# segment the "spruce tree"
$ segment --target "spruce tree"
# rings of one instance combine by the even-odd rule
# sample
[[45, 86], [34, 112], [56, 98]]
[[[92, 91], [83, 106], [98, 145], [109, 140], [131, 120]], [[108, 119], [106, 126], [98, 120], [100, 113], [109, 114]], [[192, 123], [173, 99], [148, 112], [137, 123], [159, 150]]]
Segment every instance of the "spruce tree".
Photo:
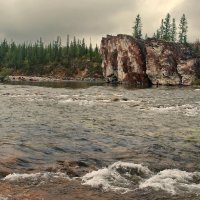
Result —
[[90, 61], [92, 59], [93, 51], [91, 40], [91, 37], [90, 39], [89, 51], [89, 55]]
[[[77, 62], [83, 63], [86, 61], [90, 60], [100, 66], [101, 58], [98, 47], [93, 48], [91, 41], [89, 46], [85, 43], [85, 39], [79, 40], [74, 37], [72, 41], [69, 40], [69, 36], [67, 36], [67, 42], [65, 46], [62, 46], [61, 38], [58, 36], [56, 40], [45, 45], [41, 37], [37, 42], [33, 43], [27, 43], [17, 44], [12, 41], [9, 44], [6, 39], [0, 42], [0, 69], [1, 66], [9, 68], [16, 70], [19, 69], [24, 73], [30, 75], [35, 73], [41, 75], [47, 72], [46, 70], [52, 70], [55, 66], [59, 65], [67, 67], [70, 69], [74, 70], [73, 68], [75, 67]], [[48, 65], [49, 67], [45, 67]]]
[[170, 19], [171, 17], [169, 13], [168, 13], [164, 21], [164, 26], [163, 35], [163, 39], [167, 41], [170, 41], [171, 35], [170, 37], [171, 33], [171, 28]]
[[159, 39], [157, 40], [161, 39], [161, 31], [159, 30], [157, 30], [156, 35], [156, 39]]
[[164, 29], [164, 20], [162, 18], [161, 22], [160, 31], [160, 39], [163, 39]]
[[187, 43], [187, 39], [188, 25], [187, 20], [185, 14], [183, 14], [180, 20], [179, 29], [179, 42], [185, 44]]
[[135, 20], [135, 24], [133, 28], [133, 37], [139, 39], [143, 38], [142, 37], [142, 24], [140, 15], [138, 14]]
[[176, 25], [175, 18], [173, 18], [171, 30], [171, 40], [172, 42], [176, 42]]

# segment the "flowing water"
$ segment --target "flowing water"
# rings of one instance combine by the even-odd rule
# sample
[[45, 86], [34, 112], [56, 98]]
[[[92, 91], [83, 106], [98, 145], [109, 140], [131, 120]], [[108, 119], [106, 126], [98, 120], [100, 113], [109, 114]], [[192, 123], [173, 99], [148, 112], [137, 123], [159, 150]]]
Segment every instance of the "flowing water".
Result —
[[[119, 193], [124, 195], [133, 193], [142, 194], [150, 190], [153, 195], [150, 199], [155, 199], [161, 195], [165, 195], [161, 199], [167, 198], [176, 199], [183, 197], [187, 199], [200, 199], [200, 90], [193, 88], [164, 87], [143, 89], [126, 88], [122, 86], [114, 87], [101, 84], [73, 83], [57, 84], [45, 85], [0, 85], [0, 177], [0, 183], [13, 182], [17, 183], [21, 180], [28, 182], [47, 182], [56, 179], [66, 179], [73, 181], [75, 177], [69, 175], [67, 171], [61, 172], [60, 168], [55, 168], [54, 172], [49, 172], [47, 167], [68, 161], [76, 161], [90, 170], [82, 170], [79, 175], [74, 175], [81, 184], [100, 189], [103, 191]], [[0, 190], [0, 199], [9, 199], [9, 197], [3, 197]]]

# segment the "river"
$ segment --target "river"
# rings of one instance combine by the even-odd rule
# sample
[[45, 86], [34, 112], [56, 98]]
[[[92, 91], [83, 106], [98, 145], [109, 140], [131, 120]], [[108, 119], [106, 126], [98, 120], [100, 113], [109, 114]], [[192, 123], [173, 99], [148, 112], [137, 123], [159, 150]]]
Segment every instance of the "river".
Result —
[[[79, 199], [66, 191], [67, 185], [74, 191], [77, 185], [83, 195], [81, 199], [200, 199], [200, 89], [189, 87], [164, 87], [140, 89], [121, 86], [109, 86], [102, 83], [96, 84], [70, 82], [68, 83], [36, 83], [31, 85], [19, 84], [0, 84], [0, 91], [0, 199], [51, 199], [50, 195], [42, 196], [44, 192], [49, 193], [48, 187], [60, 189], [58, 193], [52, 195], [52, 199]], [[38, 197], [33, 198], [33, 194], [40, 190]], [[93, 193], [97, 194], [95, 198], [87, 195]], [[31, 195], [25, 198], [24, 190]], [[47, 187], [43, 191], [44, 183]], [[66, 186], [62, 189], [61, 183]], [[26, 189], [29, 184], [29, 190]]]

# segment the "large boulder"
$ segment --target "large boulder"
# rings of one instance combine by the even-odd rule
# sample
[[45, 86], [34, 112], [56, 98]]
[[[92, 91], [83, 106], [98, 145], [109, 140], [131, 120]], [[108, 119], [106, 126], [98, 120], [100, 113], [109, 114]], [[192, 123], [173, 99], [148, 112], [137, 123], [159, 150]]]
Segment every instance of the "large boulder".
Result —
[[148, 76], [152, 83], [152, 84], [171, 85], [191, 85], [195, 78], [195, 72], [194, 67], [196, 60], [195, 56], [194, 58], [191, 49], [190, 48], [180, 44], [167, 42], [154, 39], [149, 39], [145, 41], [146, 51], [147, 52], [146, 57], [146, 72]]
[[146, 64], [144, 48], [143, 44], [136, 40], [132, 37], [127, 35], [118, 35], [116, 36], [106, 36], [108, 37], [102, 39], [101, 46], [101, 53], [103, 57], [103, 61], [102, 65], [103, 69], [103, 73], [105, 77], [116, 77], [118, 81], [123, 82], [127, 82], [135, 84], [146, 85], [148, 84], [148, 78], [146, 74]]
[[148, 39], [145, 41], [135, 39], [131, 36], [121, 34], [116, 36], [109, 36], [102, 38], [101, 45], [101, 52], [103, 59], [102, 65], [104, 77], [109, 79], [111, 77], [121, 82], [125, 82], [142, 85], [147, 85], [150, 83], [154, 84], [167, 85], [191, 85], [195, 78], [195, 71], [194, 67], [197, 59], [194, 57], [192, 52], [190, 48], [182, 44], [172, 43], [154, 39]]

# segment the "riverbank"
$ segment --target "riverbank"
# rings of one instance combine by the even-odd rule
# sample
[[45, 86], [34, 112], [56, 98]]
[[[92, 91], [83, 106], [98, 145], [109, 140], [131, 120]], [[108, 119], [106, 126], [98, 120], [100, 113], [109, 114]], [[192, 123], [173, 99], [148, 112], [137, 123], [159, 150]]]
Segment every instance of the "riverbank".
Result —
[[74, 81], [91, 81], [89, 82], [93, 81], [104, 82], [104, 79], [102, 78], [91, 78], [93, 77], [82, 78], [78, 77], [78, 78], [69, 77], [63, 78], [45, 77], [35, 76], [9, 76], [5, 78], [5, 81], [10, 82], [22, 81], [33, 82], [57, 82]]
[[[120, 82], [116, 82], [108, 81], [107, 79], [101, 78], [88, 77], [86, 78], [76, 77], [57, 78], [49, 76], [41, 77], [43, 76], [25, 76], [21, 75], [23, 76], [8, 76], [6, 77], [2, 80], [0, 82], [6, 83], [17, 84], [28, 84], [32, 85], [45, 84], [55, 84], [53, 85], [58, 84], [77, 83], [77, 84], [81, 82], [81, 83], [98, 84], [124, 85], [126, 87], [145, 88], [144, 86], [138, 85], [129, 84], [125, 82], [124, 83]], [[194, 84], [190, 86], [197, 89], [195, 90], [199, 90], [200, 85], [194, 83]], [[166, 87], [168, 86], [156, 85], [152, 85], [148, 87]], [[182, 86], [171, 86], [174, 87], [184, 87]], [[190, 87], [188, 86], [183, 86], [186, 87]]]

